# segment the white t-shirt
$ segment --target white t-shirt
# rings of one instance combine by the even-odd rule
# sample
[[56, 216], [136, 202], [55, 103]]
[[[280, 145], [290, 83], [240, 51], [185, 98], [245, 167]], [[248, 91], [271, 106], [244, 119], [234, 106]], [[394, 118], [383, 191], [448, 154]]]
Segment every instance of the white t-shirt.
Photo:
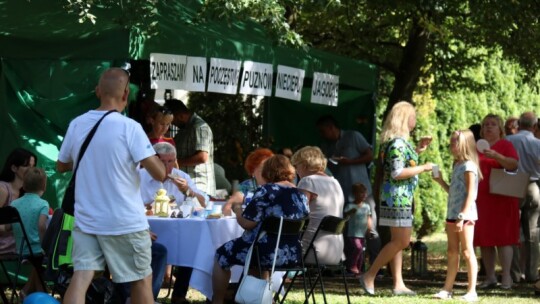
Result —
[[[99, 126], [82, 159], [77, 173], [75, 193], [75, 226], [85, 233], [100, 235], [121, 235], [141, 231], [149, 228], [148, 223], [142, 203], [139, 187], [139, 175], [137, 171], [137, 165], [140, 161], [156, 154], [151, 144], [139, 123], [118, 113], [112, 113], [105, 118]], [[58, 158], [63, 163], [76, 162], [80, 148], [86, 137], [97, 121], [107, 112], [92, 110], [72, 120], [62, 144]]]
[[[163, 183], [152, 178], [145, 168], [139, 170], [140, 177], [141, 183], [141, 194], [144, 205], [145, 204], [153, 202], [156, 193], [159, 189], [163, 187], [167, 192], [167, 196], [173, 195], [175, 198], [177, 204], [181, 204], [185, 200], [185, 196], [172, 181], [168, 179]], [[204, 196], [207, 203], [208, 197], [203, 191], [198, 190], [194, 182], [187, 173], [175, 168], [172, 169], [172, 174], [179, 176], [181, 178], [186, 179], [189, 187], [193, 191]], [[193, 200], [197, 202], [198, 206], [194, 207], [200, 207], [198, 200]]]

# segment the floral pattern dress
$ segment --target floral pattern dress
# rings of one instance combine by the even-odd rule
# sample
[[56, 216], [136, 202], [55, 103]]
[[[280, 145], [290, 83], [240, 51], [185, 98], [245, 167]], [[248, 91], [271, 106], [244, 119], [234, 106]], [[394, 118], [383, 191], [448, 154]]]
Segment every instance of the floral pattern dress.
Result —
[[[277, 184], [265, 184], [257, 189], [251, 201], [247, 206], [243, 213], [243, 217], [252, 221], [257, 222], [257, 226], [253, 229], [245, 231], [241, 237], [230, 241], [224, 244], [216, 250], [216, 260], [222, 268], [227, 269], [234, 265], [244, 265], [247, 252], [254, 240], [263, 222], [267, 217], [276, 216], [282, 216], [286, 219], [302, 219], [308, 215], [307, 202], [307, 198], [299, 189], [292, 187], [288, 187]], [[295, 236], [291, 236], [287, 237], [283, 236], [280, 241], [279, 252], [276, 262], [276, 266], [280, 266], [295, 265], [301, 256], [302, 250], [299, 237]], [[259, 242], [259, 255], [261, 262], [261, 267], [266, 268], [271, 267], [273, 260], [275, 247], [276, 237], [272, 235], [265, 235]]]
[[393, 178], [391, 174], [393, 172], [400, 171], [405, 168], [417, 166], [418, 160], [418, 155], [412, 145], [405, 138], [396, 138], [384, 143], [381, 147], [384, 168], [384, 174], [380, 199], [381, 203], [380, 210], [380, 218], [379, 222], [381, 226], [404, 227], [411, 227], [413, 216], [413, 204], [414, 192], [418, 183], [418, 176], [414, 176], [410, 178], [398, 180]]

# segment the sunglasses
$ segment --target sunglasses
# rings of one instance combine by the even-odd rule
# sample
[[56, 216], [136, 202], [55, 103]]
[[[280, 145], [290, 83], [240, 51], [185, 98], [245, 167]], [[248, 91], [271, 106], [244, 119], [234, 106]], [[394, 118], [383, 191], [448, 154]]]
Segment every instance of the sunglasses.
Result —
[[166, 107], [165, 107], [161, 106], [163, 107], [158, 108], [157, 112], [161, 113], [165, 115], [168, 115], [173, 114], [171, 110]]
[[125, 90], [127, 90], [130, 82], [130, 74], [131, 64], [129, 62], [125, 62], [120, 68], [121, 69], [125, 72], [127, 76], [127, 80], [125, 88]]

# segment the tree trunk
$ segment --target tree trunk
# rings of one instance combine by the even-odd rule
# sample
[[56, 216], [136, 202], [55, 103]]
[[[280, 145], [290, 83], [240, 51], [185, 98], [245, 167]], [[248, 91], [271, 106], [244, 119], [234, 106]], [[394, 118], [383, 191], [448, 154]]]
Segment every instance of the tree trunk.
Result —
[[429, 33], [424, 27], [418, 24], [418, 20], [414, 20], [410, 31], [409, 38], [403, 52], [403, 55], [397, 72], [395, 76], [395, 80], [393, 89], [390, 95], [389, 101], [383, 117], [385, 119], [394, 104], [400, 101], [405, 101], [412, 102], [413, 93], [417, 85], [421, 73], [421, 69], [424, 64], [426, 55], [426, 51]]

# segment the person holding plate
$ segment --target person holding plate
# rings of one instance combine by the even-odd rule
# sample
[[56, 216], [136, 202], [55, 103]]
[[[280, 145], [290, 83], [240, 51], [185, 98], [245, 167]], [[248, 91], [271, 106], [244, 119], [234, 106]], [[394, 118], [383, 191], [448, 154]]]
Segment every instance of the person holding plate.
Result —
[[474, 239], [474, 247], [479, 245], [486, 275], [485, 280], [478, 286], [479, 290], [497, 287], [497, 278], [495, 272], [496, 248], [502, 269], [502, 289], [512, 289], [512, 279], [510, 273], [513, 251], [511, 246], [519, 244], [519, 202], [517, 198], [490, 193], [490, 187], [489, 183], [491, 170], [503, 168], [509, 171], [515, 171], [518, 166], [518, 155], [512, 143], [504, 138], [505, 134], [503, 121], [499, 115], [489, 114], [482, 119], [480, 136], [490, 144], [488, 149], [480, 145], [479, 152], [480, 167], [483, 178], [479, 183], [477, 200], [478, 220], [476, 224]]

